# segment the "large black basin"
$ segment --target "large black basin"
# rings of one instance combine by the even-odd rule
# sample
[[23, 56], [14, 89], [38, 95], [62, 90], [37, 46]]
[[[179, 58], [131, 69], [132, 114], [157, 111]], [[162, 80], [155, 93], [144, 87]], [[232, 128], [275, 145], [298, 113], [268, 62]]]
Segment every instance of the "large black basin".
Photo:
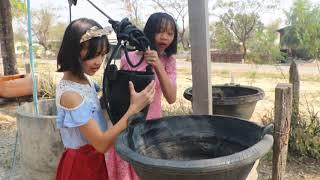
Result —
[[273, 137], [266, 133], [272, 129], [272, 125], [262, 127], [252, 122], [233, 117], [224, 116], [196, 115], [166, 117], [151, 121], [146, 121], [138, 115], [129, 119], [129, 128], [120, 134], [116, 141], [116, 150], [122, 158], [126, 160], [133, 166], [141, 180], [241, 180], [246, 179], [256, 160], [260, 158], [271, 149], [273, 142]]
[[[245, 119], [250, 119], [254, 111], [257, 101], [263, 99], [264, 95], [264, 91], [261, 89], [256, 87], [250, 86], [235, 85], [231, 84], [224, 85], [216, 85], [212, 86], [212, 108], [213, 114], [239, 117]], [[184, 97], [188, 100], [192, 101], [192, 88], [187, 88], [184, 92]]]

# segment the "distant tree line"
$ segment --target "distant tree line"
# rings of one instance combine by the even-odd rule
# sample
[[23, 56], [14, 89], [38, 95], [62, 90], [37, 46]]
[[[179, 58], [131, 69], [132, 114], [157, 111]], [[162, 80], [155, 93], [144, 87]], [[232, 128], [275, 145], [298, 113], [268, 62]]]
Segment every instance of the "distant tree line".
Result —
[[[246, 62], [261, 63], [273, 63], [285, 60], [286, 56], [280, 53], [280, 44], [276, 43], [278, 36], [279, 21], [275, 21], [267, 26], [262, 23], [260, 18], [265, 13], [275, 11], [279, 5], [279, 0], [217, 0], [209, 10], [210, 16], [214, 17], [215, 21], [210, 23], [209, 27], [211, 48], [221, 50], [226, 52], [233, 51], [242, 52]], [[310, 58], [319, 58], [320, 54], [320, 13], [319, 6], [311, 3], [307, 0], [295, 0], [292, 8], [286, 14], [288, 28], [282, 39], [286, 46], [297, 51], [302, 51]], [[15, 52], [13, 47], [15, 41], [26, 42], [26, 8], [23, 0], [0, 0], [0, 12], [1, 16], [0, 25], [1, 52], [5, 74], [12, 74], [17, 73]], [[123, 10], [131, 21], [139, 27], [143, 28], [145, 22], [141, 16], [143, 9], [150, 5], [156, 11], [163, 11], [172, 15], [176, 21], [178, 26], [179, 41], [179, 49], [185, 51], [189, 51], [190, 47], [187, 0], [151, 0], [147, 5], [146, 1], [138, 0], [123, 0], [119, 1], [110, 1], [113, 3], [122, 3]], [[58, 18], [57, 13], [60, 10], [50, 5], [37, 10], [32, 10], [32, 34], [37, 43], [42, 46], [45, 52], [49, 51], [55, 53], [58, 49], [60, 42], [62, 38], [66, 23], [57, 21]], [[12, 25], [12, 20], [22, 22], [23, 26], [13, 32]], [[28, 47], [24, 46], [26, 52]]]

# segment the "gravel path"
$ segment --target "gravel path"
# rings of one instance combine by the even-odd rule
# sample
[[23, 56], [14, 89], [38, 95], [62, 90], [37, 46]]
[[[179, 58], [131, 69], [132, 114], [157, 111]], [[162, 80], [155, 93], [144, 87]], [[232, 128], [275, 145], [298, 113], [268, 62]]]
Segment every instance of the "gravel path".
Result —
[[[0, 140], [0, 165], [1, 163], [0, 170], [0, 179], [4, 179], [5, 180], [9, 179], [9, 175], [11, 178], [10, 180], [19, 180], [23, 178], [21, 178], [21, 174], [20, 161], [19, 163], [20, 158], [20, 154], [18, 149], [17, 148], [16, 155], [16, 161], [15, 166], [13, 169], [11, 168], [13, 160], [15, 141], [16, 131], [14, 127], [13, 129], [12, 129], [8, 131], [2, 131], [0, 134], [1, 139]], [[11, 177], [10, 175], [12, 172]]]
[[[0, 179], [3, 180], [1, 179], [7, 180], [11, 172], [11, 168], [13, 160], [14, 150], [16, 139], [16, 121], [15, 114], [16, 106], [19, 104], [15, 103], [12, 103], [12, 102], [4, 105], [0, 105]], [[13, 169], [11, 177], [11, 180], [16, 180], [21, 179], [20, 164], [19, 162], [20, 158], [19, 147], [19, 143], [17, 144], [16, 159], [15, 168]]]

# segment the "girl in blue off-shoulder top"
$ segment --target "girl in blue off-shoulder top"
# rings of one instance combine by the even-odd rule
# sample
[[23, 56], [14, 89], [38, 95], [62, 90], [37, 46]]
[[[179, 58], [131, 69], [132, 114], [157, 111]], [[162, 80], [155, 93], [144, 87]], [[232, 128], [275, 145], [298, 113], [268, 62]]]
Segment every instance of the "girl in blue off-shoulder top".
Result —
[[88, 78], [95, 74], [99, 69], [109, 50], [109, 43], [107, 37], [107, 30], [101, 27], [98, 23], [91, 19], [81, 18], [71, 22], [66, 29], [57, 59], [57, 64], [58, 72], [63, 72], [63, 76], [57, 86], [56, 93], [57, 117], [56, 122], [61, 134], [62, 139], [65, 149], [59, 163], [56, 175], [56, 180], [107, 180], [108, 176], [105, 161], [104, 154], [113, 144], [116, 138], [127, 126], [128, 117], [140, 111], [148, 104], [152, 102], [155, 91], [155, 85], [153, 81], [142, 91], [138, 93], [135, 90], [133, 85], [130, 81], [128, 85], [131, 94], [130, 101], [130, 105], [126, 113], [115, 125], [108, 129], [105, 117], [103, 115], [97, 93], [97, 85]]

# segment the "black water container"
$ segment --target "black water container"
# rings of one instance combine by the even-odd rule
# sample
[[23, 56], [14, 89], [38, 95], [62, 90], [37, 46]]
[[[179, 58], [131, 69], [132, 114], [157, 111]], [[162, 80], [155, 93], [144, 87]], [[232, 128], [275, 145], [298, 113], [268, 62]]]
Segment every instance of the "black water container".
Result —
[[[146, 71], [136, 71], [118, 70], [116, 64], [111, 64], [106, 70], [104, 74], [104, 97], [106, 101], [106, 108], [108, 112], [110, 119], [113, 124], [116, 124], [129, 108], [130, 102], [129, 81], [133, 82], [136, 92], [142, 91], [151, 81], [155, 79], [155, 76], [151, 66], [147, 66]], [[142, 111], [144, 118], [148, 112], [149, 106], [146, 106]]]
[[129, 162], [134, 168], [141, 180], [242, 180], [246, 179], [256, 160], [260, 158], [271, 149], [273, 142], [273, 137], [267, 133], [271, 131], [273, 125], [261, 126], [249, 121], [234, 117], [222, 116], [216, 115], [212, 116], [208, 115], [193, 115], [166, 117], [146, 122], [140, 114], [129, 118], [129, 125], [126, 131], [122, 132], [116, 141], [116, 150], [122, 158]]
[[[116, 21], [107, 16], [111, 25], [117, 36], [117, 44], [112, 47], [112, 53], [108, 59], [107, 64], [104, 71], [103, 80], [103, 90], [102, 103], [104, 104], [107, 111], [110, 119], [113, 124], [116, 124], [125, 113], [127, 111], [130, 104], [129, 81], [133, 82], [135, 89], [138, 92], [142, 91], [151, 81], [155, 79], [155, 76], [151, 65], [147, 66], [145, 71], [134, 71], [118, 70], [118, 69], [115, 63], [116, 59], [121, 57], [121, 52], [125, 55], [125, 59], [129, 65], [134, 68], [139, 66], [144, 60], [144, 54], [140, 59], [136, 65], [132, 63], [129, 57], [129, 51], [136, 51], [145, 52], [149, 46], [149, 40], [144, 34], [141, 30], [131, 23], [128, 18], [125, 18], [120, 21]], [[148, 105], [141, 112], [146, 116], [148, 112]]]
[[[231, 84], [226, 84], [224, 85], [216, 85], [212, 86], [212, 108], [213, 114], [231, 116], [238, 117], [246, 119], [250, 119], [254, 111], [257, 101], [263, 99], [264, 95], [264, 91], [261, 89], [256, 87]], [[192, 88], [190, 87], [185, 90], [183, 95], [185, 99], [192, 101]]]

